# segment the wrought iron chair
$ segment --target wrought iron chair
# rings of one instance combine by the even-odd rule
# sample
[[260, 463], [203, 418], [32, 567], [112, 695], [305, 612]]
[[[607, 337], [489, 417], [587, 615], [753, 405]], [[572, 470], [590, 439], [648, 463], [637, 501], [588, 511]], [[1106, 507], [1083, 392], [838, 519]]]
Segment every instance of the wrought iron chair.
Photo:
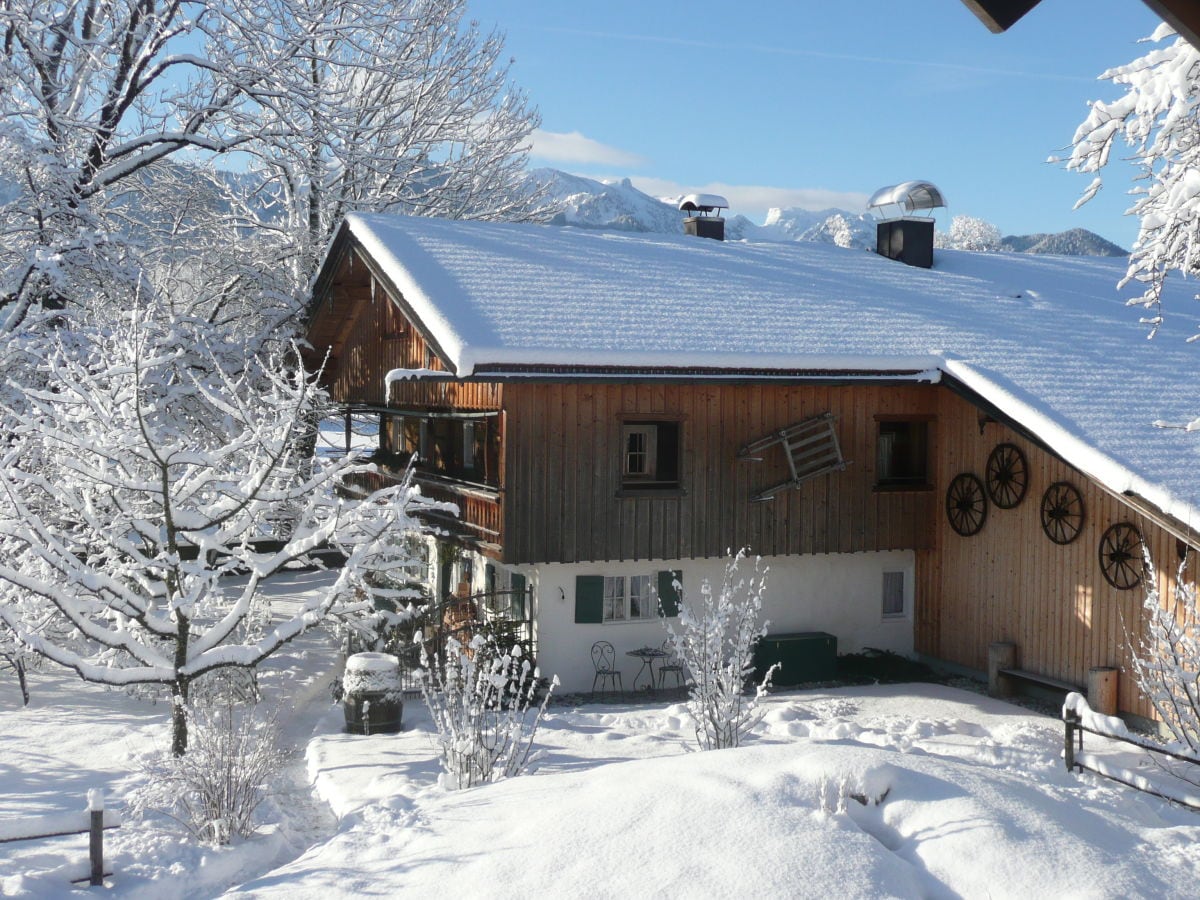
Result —
[[676, 653], [670, 638], [663, 641], [661, 648], [666, 655], [659, 667], [658, 676], [658, 685], [660, 689], [665, 688], [665, 678], [668, 673], [673, 674], [676, 679], [676, 688], [684, 687], [685, 682], [683, 662]]
[[623, 694], [623, 688], [620, 671], [615, 667], [616, 655], [612, 644], [606, 641], [596, 641], [591, 648], [591, 657], [595, 672], [592, 690], [592, 694], [596, 693], [598, 683], [602, 690], [607, 680], [611, 691], [619, 689]]

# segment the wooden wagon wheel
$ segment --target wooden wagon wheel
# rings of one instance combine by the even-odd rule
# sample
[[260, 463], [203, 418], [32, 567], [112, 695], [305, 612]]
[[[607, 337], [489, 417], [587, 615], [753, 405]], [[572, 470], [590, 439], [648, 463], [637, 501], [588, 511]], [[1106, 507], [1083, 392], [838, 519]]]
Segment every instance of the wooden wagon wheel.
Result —
[[961, 473], [952, 480], [947, 491], [946, 500], [946, 511], [951, 526], [955, 532], [963, 536], [973, 536], [982, 529], [987, 516], [987, 501], [982, 482], [972, 473]]
[[1109, 584], [1120, 590], [1127, 590], [1137, 586], [1142, 581], [1145, 565], [1142, 536], [1136, 527], [1130, 523], [1120, 522], [1109, 527], [1102, 536], [1099, 548], [1099, 557], [1102, 573]]
[[994, 448], [988, 458], [985, 475], [988, 495], [994, 504], [1001, 509], [1010, 509], [1016, 507], [1024, 497], [1028, 486], [1028, 468], [1026, 460], [1020, 448], [1010, 443], [1001, 443]]
[[1041, 503], [1041, 525], [1046, 534], [1055, 544], [1065, 545], [1074, 541], [1081, 531], [1084, 519], [1084, 504], [1079, 491], [1070, 482], [1060, 481], [1050, 485], [1044, 494]]

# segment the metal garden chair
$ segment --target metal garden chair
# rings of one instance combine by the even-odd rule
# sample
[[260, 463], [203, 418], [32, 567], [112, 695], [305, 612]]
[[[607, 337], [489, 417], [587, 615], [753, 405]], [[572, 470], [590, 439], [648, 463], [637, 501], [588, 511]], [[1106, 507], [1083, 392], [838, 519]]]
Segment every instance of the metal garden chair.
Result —
[[591, 657], [595, 672], [592, 691], [595, 695], [598, 683], [602, 690], [607, 680], [611, 690], [619, 689], [623, 694], [623, 688], [620, 671], [616, 669], [615, 663], [616, 657], [612, 644], [606, 641], [596, 641], [591, 648]]
[[665, 677], [669, 673], [676, 677], [676, 689], [685, 685], [684, 666], [675, 651], [672, 641], [668, 637], [661, 646], [662, 651], [667, 654], [659, 668], [658, 675], [659, 689], [665, 688]]

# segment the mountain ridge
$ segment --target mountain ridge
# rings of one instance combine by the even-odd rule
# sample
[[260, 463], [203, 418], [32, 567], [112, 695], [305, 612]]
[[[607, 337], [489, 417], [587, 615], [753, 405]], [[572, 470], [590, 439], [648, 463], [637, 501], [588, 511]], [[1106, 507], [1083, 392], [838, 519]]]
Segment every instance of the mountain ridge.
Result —
[[[611, 181], [602, 181], [543, 167], [527, 173], [530, 184], [543, 191], [553, 212], [547, 221], [554, 225], [629, 232], [679, 234], [682, 230], [682, 217], [671, 198], [655, 198], [637, 189], [628, 178]], [[872, 251], [875, 247], [875, 222], [870, 216], [835, 208], [814, 211], [793, 207], [770, 209], [761, 226], [740, 213], [726, 219], [726, 239], [775, 242], [812, 241]], [[1129, 252], [1087, 229], [1075, 228], [1063, 232], [1004, 236], [1000, 238], [999, 251], [1077, 256], [1127, 256]], [[953, 247], [942, 234], [938, 237], [943, 245]]]

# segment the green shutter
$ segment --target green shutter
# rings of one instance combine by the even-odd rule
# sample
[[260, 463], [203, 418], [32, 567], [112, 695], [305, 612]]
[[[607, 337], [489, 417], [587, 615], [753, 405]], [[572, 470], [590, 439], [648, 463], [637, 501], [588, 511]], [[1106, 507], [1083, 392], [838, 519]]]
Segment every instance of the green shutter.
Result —
[[510, 578], [511, 592], [511, 616], [516, 619], [526, 619], [527, 578], [521, 573], [512, 573]]
[[658, 576], [658, 592], [660, 607], [660, 615], [669, 618], [678, 616], [679, 612], [681, 596], [675, 582], [682, 582], [682, 573], [678, 570], [673, 571], [659, 571]]
[[594, 575], [576, 576], [575, 603], [575, 622], [584, 624], [601, 623], [603, 619], [604, 581], [603, 576]]

